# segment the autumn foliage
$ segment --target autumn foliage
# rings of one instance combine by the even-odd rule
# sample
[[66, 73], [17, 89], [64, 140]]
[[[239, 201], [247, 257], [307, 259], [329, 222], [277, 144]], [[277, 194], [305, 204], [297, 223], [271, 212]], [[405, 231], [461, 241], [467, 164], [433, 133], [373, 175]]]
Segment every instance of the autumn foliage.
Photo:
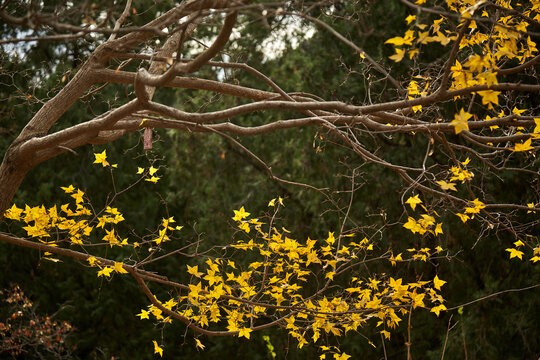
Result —
[[[197, 349], [205, 349], [205, 336], [232, 336], [251, 340], [255, 332], [280, 327], [298, 347], [315, 346], [321, 359], [347, 360], [351, 355], [332, 340], [369, 329], [381, 338], [364, 337], [374, 348], [400, 335], [411, 359], [411, 313], [422, 312], [442, 320], [445, 314], [472, 304], [449, 304], [445, 292], [453, 280], [440, 275], [438, 265], [460, 260], [459, 237], [475, 236], [471, 250], [488, 235], [498, 239], [499, 254], [512, 263], [519, 260], [532, 267], [540, 260], [538, 163], [536, 155], [540, 138], [539, 92], [537, 65], [540, 61], [537, 45], [540, 22], [540, 0], [513, 2], [502, 0], [401, 1], [408, 13], [403, 20], [405, 31], [383, 41], [392, 54], [378, 60], [330, 26], [338, 2], [301, 6], [194, 0], [182, 3], [135, 29], [121, 26], [128, 16], [138, 13], [128, 4], [108, 38], [104, 39], [65, 87], [37, 113], [6, 152], [0, 175], [6, 185], [0, 203], [11, 234], [0, 233], [1, 241], [41, 251], [43, 260], [61, 263], [62, 257], [73, 257], [102, 280], [131, 276], [149, 302], [135, 316], [155, 327], [179, 321], [192, 331]], [[290, 200], [282, 194], [265, 193], [265, 202], [232, 205], [218, 227], [234, 230], [227, 243], [207, 244], [164, 205], [166, 216], [142, 233], [134, 230], [129, 209], [115, 205], [121, 196], [132, 196], [137, 188], [150, 192], [170, 175], [167, 162], [152, 156], [152, 133], [170, 136], [172, 130], [217, 135], [240, 152], [275, 183], [319, 195], [330, 210], [317, 209], [321, 218], [331, 212], [338, 220], [322, 233], [306, 235], [281, 215]], [[358, 67], [369, 83], [366, 91], [377, 88], [379, 93], [365, 102], [323, 99], [314, 88], [312, 93], [290, 91], [246, 63], [211, 61], [222, 52], [234, 54], [235, 26], [245, 29], [253, 12], [274, 18], [297, 17], [332, 35], [354, 55], [347, 77]], [[10, 204], [26, 172], [44, 161], [89, 144], [110, 143], [130, 134], [143, 138], [145, 159], [126, 160], [106, 145], [93, 152], [92, 174], [112, 184], [105, 194], [90, 194], [76, 184], [57, 184], [63, 193], [57, 204]], [[314, 126], [312, 153], [325, 157], [326, 146], [340, 148], [348, 189], [329, 189], [278, 176], [274, 166], [243, 144], [243, 138]], [[54, 113], [61, 101], [66, 110], [86, 92], [100, 92], [102, 84], [129, 84], [125, 101], [86, 121], [50, 131], [63, 112]], [[154, 96], [157, 89], [204, 90], [224, 97], [194, 110]], [[354, 197], [361, 184], [379, 184], [379, 192], [389, 191], [395, 209], [373, 208], [367, 217]], [[37, 330], [58, 334], [57, 342], [42, 339], [47, 347], [60, 346], [70, 325], [40, 320], [40, 324], [11, 331], [10, 339], [21, 339], [19, 332], [34, 331], [24, 340], [30, 345]], [[210, 45], [181, 56], [181, 45], [195, 35], [195, 28], [206, 21], [221, 24]], [[269, 89], [263, 90], [227, 79], [228, 70], [245, 71]], [[181, 269], [161, 274], [159, 265], [179, 256], [184, 258]], [[168, 345], [155, 339], [147, 347], [160, 356], [166, 355]], [[502, 192], [505, 181], [523, 183], [523, 190]], [[203, 67], [218, 69], [215, 79], [203, 79]], [[243, 118], [261, 113], [268, 114], [263, 123]], [[385, 177], [394, 177], [399, 185], [375, 175], [374, 168], [381, 168]], [[392, 148], [406, 143], [413, 149], [397, 154]], [[25, 344], [13, 341], [13, 351], [20, 351]], [[264, 338], [273, 358], [273, 344]], [[141, 47], [154, 49], [151, 57]], [[205, 107], [217, 104], [217, 109], [205, 111]], [[1, 331], [14, 327], [1, 323]], [[154, 36], [163, 38], [156, 46]], [[13, 163], [25, 164], [15, 170]]]

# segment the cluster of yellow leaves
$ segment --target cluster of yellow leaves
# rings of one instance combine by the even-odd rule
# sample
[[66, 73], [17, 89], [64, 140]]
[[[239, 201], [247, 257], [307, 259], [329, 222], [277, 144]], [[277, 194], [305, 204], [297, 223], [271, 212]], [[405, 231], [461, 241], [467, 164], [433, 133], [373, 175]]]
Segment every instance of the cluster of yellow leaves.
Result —
[[44, 238], [51, 238], [51, 233], [66, 234], [66, 238], [73, 244], [83, 244], [83, 237], [89, 237], [94, 227], [89, 224], [88, 217], [94, 214], [84, 203], [84, 192], [71, 186], [61, 188], [75, 200], [75, 209], [71, 211], [69, 203], [61, 205], [59, 211], [56, 205], [47, 209], [43, 205], [30, 207], [27, 203], [24, 209], [20, 208], [15, 204], [5, 212], [4, 217], [13, 220], [27, 224], [23, 228], [26, 232], [28, 237], [37, 239], [41, 242], [54, 246], [58, 246], [55, 241], [47, 242]]
[[[408, 93], [408, 99], [414, 99], [416, 95], [421, 97], [426, 95], [427, 93], [426, 92], [429, 86], [429, 81], [426, 81], [424, 87], [422, 91], [419, 90], [419, 85], [417, 81], [416, 80], [412, 80], [409, 84], [407, 88]], [[415, 113], [422, 110], [422, 105], [417, 105], [412, 107], [412, 108]], [[421, 78], [423, 77], [419, 77], [417, 78]]]
[[171, 217], [167, 218], [163, 218], [162, 220], [161, 227], [158, 231], [158, 237], [152, 240], [159, 246], [162, 242], [171, 240], [167, 234], [167, 230], [180, 230], [184, 227], [182, 226], [178, 226], [172, 227], [171, 224], [175, 223], [174, 217]]
[[[479, 85], [490, 87], [498, 84], [498, 70], [524, 63], [538, 56], [538, 46], [527, 33], [534, 22], [540, 20], [540, 6], [538, 0], [523, 1], [512, 5], [506, 0], [493, 1], [499, 6], [509, 9], [508, 12], [498, 11], [496, 7], [483, 6], [485, 2], [474, 0], [447, 0], [445, 4], [447, 8], [446, 13], [454, 13], [462, 20], [454, 29], [455, 22], [444, 15], [433, 16], [426, 12], [419, 15], [410, 15], [405, 18], [408, 27], [403, 36], [388, 39], [385, 43], [395, 46], [395, 54], [389, 57], [392, 61], [401, 62], [406, 56], [411, 59], [420, 53], [419, 48], [435, 42], [444, 46], [457, 39], [458, 32], [463, 31], [463, 36], [460, 41], [458, 55], [451, 69], [451, 81], [449, 90], [457, 90]], [[489, 89], [475, 92], [480, 97], [482, 105], [493, 111], [500, 106], [501, 92]], [[454, 126], [456, 135], [469, 128], [469, 120], [475, 116], [462, 108], [450, 123]], [[540, 129], [535, 128], [530, 138], [506, 148], [515, 152], [534, 151], [533, 140], [540, 138]], [[427, 95], [429, 81], [422, 92], [414, 79], [407, 87], [409, 99]], [[471, 16], [483, 18], [486, 22], [478, 23]], [[425, 4], [426, 0], [416, 0], [417, 5]], [[418, 105], [413, 108], [414, 112], [420, 111], [422, 107]], [[428, 79], [430, 77], [417, 75], [417, 78]], [[512, 112], [519, 115], [525, 110]], [[501, 110], [498, 117], [505, 116]], [[499, 126], [491, 126], [494, 131]], [[504, 106], [512, 107], [510, 103]], [[486, 120], [492, 119], [488, 116]]]
[[[413, 233], [418, 233], [423, 236], [426, 232], [436, 235], [443, 233], [442, 227], [442, 223], [436, 223], [435, 218], [428, 214], [422, 214], [420, 218], [417, 220], [414, 218], [409, 216], [407, 222], [402, 226], [409, 230]], [[415, 207], [420, 204], [422, 208], [427, 212], [428, 211], [426, 207], [422, 205], [422, 202], [418, 195], [415, 195], [408, 198], [405, 202], [407, 204], [411, 207], [413, 211], [417, 208]], [[438, 216], [438, 214], [434, 211], [434, 215]]]
[[[24, 209], [14, 204], [3, 214], [5, 218], [20, 222], [24, 224], [23, 228], [28, 238], [33, 238], [45, 244], [55, 247], [63, 243], [84, 246], [90, 244], [104, 244], [121, 247], [129, 245], [135, 248], [140, 245], [136, 242], [130, 245], [127, 238], [121, 238], [115, 226], [125, 220], [123, 214], [116, 208], [108, 205], [101, 211], [94, 213], [84, 191], [73, 186], [60, 187], [71, 198], [71, 202], [60, 205], [60, 210], [56, 205], [47, 209], [44, 205], [34, 206], [25, 205]], [[176, 221], [172, 217], [162, 219], [161, 225], [157, 232], [157, 237], [152, 241], [159, 245], [164, 241], [169, 240], [168, 231], [182, 229], [182, 225], [174, 227], [170, 225]], [[113, 272], [120, 273], [126, 273], [122, 263], [117, 263], [113, 266], [104, 266], [96, 261], [96, 257], [89, 257], [90, 266], [99, 266], [98, 276], [110, 277]], [[94, 153], [96, 164], [100, 164], [104, 167], [116, 167], [116, 164], [110, 165], [107, 159], [106, 149], [102, 153]], [[147, 173], [150, 177], [144, 180], [155, 182], [152, 178], [158, 170], [151, 166]], [[60, 261], [54, 258], [49, 257], [50, 253], [46, 251], [44, 259]], [[141, 174], [145, 171], [139, 167]]]
[[[351, 356], [341, 351], [338, 347], [334, 346], [325, 346], [323, 345], [319, 347], [322, 352], [323, 352], [319, 357], [320, 360], [332, 360], [330, 359], [339, 360], [347, 360], [352, 357]], [[373, 345], [374, 344], [370, 342], [370, 344], [372, 344]]]
[[144, 179], [144, 180], [148, 182], [157, 183], [161, 178], [155, 175], [158, 170], [159, 169], [152, 167], [154, 166], [149, 166], [151, 167], [147, 170], [144, 168], [138, 167], [137, 174], [144, 174], [148, 176]]
[[[169, 309], [176, 312], [198, 326], [211, 329], [224, 328], [240, 337], [250, 338], [254, 322], [261, 317], [266, 319], [273, 318], [296, 340], [300, 348], [309, 343], [316, 343], [324, 335], [340, 336], [350, 331], [354, 331], [374, 318], [384, 335], [389, 337], [391, 330], [397, 327], [410, 308], [429, 308], [438, 315], [444, 308], [444, 300], [439, 292], [444, 282], [437, 277], [430, 281], [407, 282], [385, 275], [363, 278], [353, 276], [348, 287], [339, 293], [323, 291], [316, 296], [309, 296], [314, 290], [310, 284], [318, 283], [327, 287], [340, 276], [341, 272], [359, 264], [374, 251], [374, 245], [366, 237], [359, 241], [353, 241], [354, 233], [338, 237], [330, 231], [326, 239], [318, 241], [309, 238], [303, 242], [293, 239], [290, 232], [284, 228], [280, 230], [274, 227], [265, 231], [262, 222], [250, 217], [250, 213], [243, 207], [234, 211], [233, 219], [247, 236], [255, 234], [245, 240], [240, 240], [224, 248], [244, 252], [249, 262], [240, 264], [226, 258], [208, 258], [205, 262], [187, 266], [187, 272], [191, 277], [188, 293], [169, 300]], [[442, 250], [439, 246], [434, 253], [428, 248], [417, 250], [409, 248], [410, 258], [404, 260], [401, 253], [396, 256], [386, 254], [382, 259], [386, 258], [393, 263], [409, 261], [424, 261]], [[148, 319], [152, 316], [161, 321], [168, 321], [152, 304], [148, 310], [141, 310], [140, 319]], [[337, 359], [348, 359], [347, 354], [338, 351], [330, 353]]]
[[[96, 216], [84, 202], [84, 192], [70, 185], [61, 189], [75, 200], [75, 210], [71, 209], [72, 204], [68, 203], [61, 205], [59, 212], [56, 205], [48, 209], [43, 205], [31, 207], [25, 204], [25, 209], [19, 208], [14, 204], [4, 214], [5, 218], [25, 223], [23, 227], [29, 238], [34, 238], [47, 245], [56, 246], [64, 241], [68, 241], [72, 245], [82, 245], [89, 244], [96, 229], [101, 228], [106, 234], [100, 239], [111, 246], [121, 246], [129, 244], [127, 239], [120, 239], [112, 226], [125, 220], [117, 208], [107, 206], [101, 216]], [[103, 268], [97, 276], [109, 276], [112, 271], [122, 272], [115, 268], [109, 269]], [[53, 233], [56, 240], [48, 241]], [[106, 224], [111, 226], [111, 230], [105, 229]]]
[[[517, 240], [517, 241], [513, 243], [514, 247], [505, 249], [509, 254], [509, 259], [516, 258], [522, 260], [524, 253], [524, 252], [518, 249], [526, 245], [525, 244], [522, 240]], [[532, 255], [533, 255], [529, 260], [534, 263], [540, 261], [540, 244], [537, 245], [537, 246], [532, 249]]]
[[442, 190], [449, 191], [457, 191], [456, 184], [457, 181], [461, 181], [463, 183], [466, 181], [471, 181], [475, 174], [465, 168], [471, 160], [468, 157], [464, 162], [460, 162], [462, 166], [452, 166], [448, 172], [450, 176], [445, 180], [440, 180], [436, 181]]
[[114, 266], [106, 266], [102, 267], [99, 263], [95, 258], [96, 257], [90, 257], [86, 260], [92, 265], [90, 266], [96, 266], [96, 262], [100, 269], [98, 272], [98, 277], [104, 276], [106, 277], [110, 277], [111, 273], [115, 272], [123, 274], [128, 272], [128, 271], [124, 269], [124, 266], [122, 262], [116, 262], [115, 261]]
[[444, 46], [456, 38], [456, 35], [446, 30], [441, 32], [441, 23], [446, 20], [442, 17], [433, 21], [430, 25], [420, 23], [415, 15], [409, 15], [405, 20], [410, 27], [402, 37], [395, 37], [387, 40], [384, 44], [390, 44], [395, 46], [395, 54], [389, 57], [393, 61], [398, 62], [402, 61], [406, 54], [410, 60], [419, 53], [419, 46], [431, 43], [438, 43]]
[[423, 236], [426, 232], [430, 233], [434, 235], [442, 234], [443, 232], [442, 227], [442, 223], [436, 223], [435, 219], [433, 216], [426, 214], [422, 214], [420, 218], [416, 220], [412, 217], [408, 217], [408, 221], [402, 226], [409, 230], [413, 233], [418, 233]]
[[[473, 199], [475, 200], [469, 201], [470, 202], [472, 206], [466, 206], [464, 209], [464, 213], [457, 213], [456, 216], [458, 216], [463, 223], [467, 222], [469, 219], [474, 218], [474, 214], [476, 214], [480, 212], [480, 210], [486, 208], [485, 204], [477, 199]], [[466, 214], [468, 214], [473, 214], [470, 216]]]

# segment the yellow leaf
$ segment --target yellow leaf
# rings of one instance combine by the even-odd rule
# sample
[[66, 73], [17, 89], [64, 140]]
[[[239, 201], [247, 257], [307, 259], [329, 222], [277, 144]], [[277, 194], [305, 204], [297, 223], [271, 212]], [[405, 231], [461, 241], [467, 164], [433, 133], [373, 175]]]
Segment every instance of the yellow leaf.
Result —
[[275, 200], [277, 199], [273, 198], [275, 199], [270, 200], [268, 204], [268, 207], [274, 207], [275, 205]]
[[513, 248], [508, 248], [504, 251], [506, 251], [510, 253], [510, 259], [514, 258], [515, 257], [519, 258], [521, 261], [522, 259], [523, 252]]
[[521, 110], [516, 107], [514, 107], [512, 111], [512, 113], [519, 115], [520, 115], [526, 111], [526, 109]]
[[94, 153], [95, 157], [95, 159], [94, 163], [102, 164], [103, 168], [104, 167], [110, 164], [106, 161], [107, 154], [106, 156], [106, 150], [105, 150], [101, 153]]
[[18, 221], [21, 219], [21, 214], [22, 214], [24, 210], [20, 208], [19, 208], [14, 204], [13, 203], [12, 207], [5, 211], [4, 215], [6, 218]]
[[238, 337], [244, 337], [248, 339], [250, 338], [250, 333], [253, 331], [249, 328], [241, 328], [243, 329], [239, 329]]
[[243, 206], [238, 210], [233, 210], [235, 215], [236, 216], [232, 217], [233, 220], [238, 221], [242, 220], [250, 215], [250, 213], [246, 212]]
[[404, 202], [407, 204], [409, 204], [413, 211], [414, 211], [417, 204], [421, 204], [423, 202], [419, 199], [419, 195], [418, 194], [412, 197], [410, 197]]
[[408, 15], [405, 19], [405, 20], [407, 24], [408, 25], [417, 18], [416, 17], [415, 15]]
[[154, 354], [156, 354], [156, 353], [160, 355], [161, 358], [163, 355], [163, 349], [158, 345], [157, 341], [153, 340], [154, 348]]
[[491, 104], [499, 105], [498, 100], [498, 96], [501, 92], [489, 90], [485, 91], [480, 91], [476, 92], [482, 97], [482, 104], [491, 106]]
[[455, 188], [455, 183], [443, 181], [436, 181], [437, 185], [438, 183], [442, 190], [448, 190], [457, 191], [456, 186]]
[[529, 139], [522, 143], [516, 143], [514, 149], [509, 149], [512, 151], [517, 152], [524, 151], [533, 150], [534, 148], [531, 144], [532, 139]]
[[147, 178], [143, 180], [154, 183], [158, 183], [157, 182], [160, 178], [161, 177], [152, 176], [151, 178]]
[[388, 57], [395, 62], [400, 62], [403, 58], [405, 56], [406, 52], [404, 49], [397, 48], [395, 49], [396, 53], [396, 54]]
[[68, 194], [73, 192], [76, 189], [71, 185], [67, 186], [69, 187], [62, 187], [60, 188], [66, 192], [64, 193], [68, 193]]
[[534, 119], [535, 125], [535, 129], [534, 127], [533, 133], [537, 133], [536, 134], [540, 133], [540, 118], [536, 118]]
[[202, 349], [200, 350], [204, 350], [205, 346], [206, 345], [204, 345], [199, 341], [201, 340], [195, 339], [196, 345], [196, 347]]
[[128, 271], [123, 268], [123, 262], [115, 262], [114, 265], [114, 271], [118, 272], [119, 273], [128, 273]]
[[149, 173], [151, 176], [155, 174], [158, 170], [159, 169], [157, 169], [152, 166], [149, 168]]
[[139, 316], [141, 320], [144, 319], [149, 319], [149, 316], [150, 312], [143, 309], [143, 310], [140, 311], [142, 312], [136, 315]]
[[405, 43], [405, 39], [402, 37], [396, 37], [389, 39], [385, 41], [385, 44], [392, 44], [398, 46], [404, 45]]
[[438, 317], [441, 311], [443, 311], [447, 309], [443, 304], [441, 304], [431, 309], [430, 312], [434, 312], [437, 316]]
[[138, 167], [137, 173], [135, 174], [142, 174], [144, 172], [144, 168]]
[[442, 225], [442, 223], [437, 223], [436, 227], [434, 231], [435, 235], [442, 234], [443, 234]]
[[346, 360], [350, 358], [351, 356], [345, 353], [341, 353], [343, 354], [334, 354], [334, 359], [337, 360]]
[[438, 276], [436, 275], [433, 281], [434, 287], [435, 289], [440, 290], [441, 290], [441, 286], [442, 286], [447, 282], [438, 278]]
[[108, 266], [98, 271], [98, 275], [96, 276], [100, 277], [103, 276], [110, 277], [110, 275], [113, 271], [114, 269], [112, 267], [108, 267]]
[[463, 108], [462, 107], [459, 114], [455, 114], [454, 120], [452, 120], [450, 124], [454, 126], [455, 132], [457, 134], [464, 130], [469, 130], [468, 123], [468, 119], [472, 117], [472, 114], [465, 112]]

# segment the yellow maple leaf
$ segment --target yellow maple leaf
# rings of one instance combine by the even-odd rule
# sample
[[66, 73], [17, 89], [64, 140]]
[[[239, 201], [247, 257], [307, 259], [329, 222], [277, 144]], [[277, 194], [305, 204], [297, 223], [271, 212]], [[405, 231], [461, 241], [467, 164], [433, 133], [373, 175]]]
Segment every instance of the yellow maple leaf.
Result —
[[141, 309], [141, 313], [137, 314], [141, 320], [144, 319], [149, 319], [149, 316], [150, 312], [143, 309], [142, 311]]
[[534, 127], [533, 133], [537, 133], [536, 134], [540, 133], [540, 118], [536, 118], [534, 119], [535, 125], [535, 129]]
[[441, 286], [443, 286], [446, 282], [446, 281], [439, 279], [437, 275], [436, 275], [433, 281], [434, 287], [435, 289], [440, 290], [441, 290]]
[[253, 331], [249, 328], [241, 328], [243, 329], [239, 329], [238, 336], [239, 337], [244, 337], [248, 339], [250, 338], [250, 333]]
[[480, 91], [476, 92], [482, 97], [482, 104], [485, 105], [489, 105], [491, 108], [492, 106], [491, 104], [499, 105], [498, 98], [498, 96], [501, 92], [489, 90], [485, 91]]
[[88, 263], [89, 261], [90, 266], [94, 266], [95, 263], [97, 259], [93, 256], [91, 256], [87, 258]]
[[154, 354], [156, 354], [156, 353], [160, 355], [161, 358], [163, 355], [163, 349], [158, 345], [157, 341], [153, 340], [154, 350]]
[[250, 213], [246, 212], [243, 206], [238, 210], [233, 210], [233, 211], [235, 215], [236, 216], [232, 217], [233, 220], [238, 221], [242, 220], [250, 215]]
[[115, 262], [114, 265], [114, 271], [118, 272], [119, 273], [128, 273], [128, 271], [123, 268], [123, 262]]
[[509, 150], [516, 152], [532, 150], [535, 148], [532, 146], [531, 145], [532, 139], [529, 139], [522, 143], [515, 143], [515, 147], [512, 149]]
[[98, 271], [98, 277], [103, 276], [110, 277], [110, 275], [113, 271], [114, 269], [112, 267], [108, 267], [108, 266]]
[[431, 309], [430, 312], [434, 312], [437, 316], [438, 317], [441, 311], [443, 311], [447, 309], [443, 304], [441, 304]]
[[106, 150], [105, 150], [101, 153], [94, 153], [95, 157], [95, 159], [94, 163], [100, 164], [104, 167], [108, 165], [110, 165], [109, 164], [106, 159], [107, 155], [106, 154]]
[[512, 113], [519, 115], [520, 115], [526, 111], [526, 109], [521, 109], [523, 110], [516, 108], [518, 107], [514, 107], [512, 111]]
[[397, 48], [395, 50], [396, 53], [388, 57], [395, 62], [401, 62], [404, 57], [406, 53], [407, 52], [403, 49]]
[[405, 19], [405, 20], [408, 26], [412, 21], [414, 21], [416, 19], [416, 15], [408, 15]]
[[454, 126], [455, 132], [457, 134], [464, 130], [469, 130], [468, 123], [468, 119], [470, 119], [473, 115], [467, 112], [466, 113], [462, 107], [459, 114], [455, 114], [454, 120], [452, 120], [450, 124]]
[[413, 211], [414, 211], [417, 204], [421, 204], [423, 202], [419, 199], [419, 195], [418, 194], [412, 197], [410, 197], [404, 202], [407, 204], [409, 204]]
[[22, 214], [24, 210], [20, 208], [19, 208], [14, 204], [13, 203], [12, 207], [5, 211], [4, 215], [6, 218], [18, 221], [21, 219], [21, 214]]
[[442, 190], [448, 190], [457, 191], [456, 186], [455, 188], [455, 183], [443, 181], [436, 181], [437, 185], [438, 183]]
[[334, 359], [337, 360], [346, 360], [350, 358], [351, 356], [345, 353], [341, 353], [343, 354], [334, 354]]
[[205, 347], [206, 346], [202, 344], [200, 340], [196, 339], [195, 338], [196, 347], [202, 349], [200, 350], [204, 350]]
[[522, 259], [523, 252], [513, 248], [508, 248], [504, 250], [510, 253], [510, 259], [514, 258], [515, 257], [519, 258], [521, 261]]
[[160, 178], [161, 177], [152, 176], [151, 178], [147, 178], [143, 180], [154, 183], [158, 183], [157, 182]]
[[200, 278], [203, 274], [203, 273], [198, 271], [198, 265], [192, 267], [188, 265], [186, 265], [188, 269], [188, 273], [198, 278]]
[[61, 187], [62, 190], [64, 190], [64, 192], [69, 194], [70, 193], [71, 193], [76, 189], [72, 186], [74, 185], [70, 185], [67, 187]]

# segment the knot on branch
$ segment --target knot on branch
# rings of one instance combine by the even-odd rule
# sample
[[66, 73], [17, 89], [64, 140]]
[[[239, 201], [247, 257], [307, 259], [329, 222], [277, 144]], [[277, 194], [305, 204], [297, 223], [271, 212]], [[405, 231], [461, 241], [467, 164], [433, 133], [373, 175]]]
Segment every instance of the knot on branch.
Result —
[[151, 75], [143, 67], [137, 71], [134, 83], [135, 93], [138, 100], [141, 104], [145, 104], [149, 102], [150, 98], [145, 86], [147, 84], [151, 81]]

